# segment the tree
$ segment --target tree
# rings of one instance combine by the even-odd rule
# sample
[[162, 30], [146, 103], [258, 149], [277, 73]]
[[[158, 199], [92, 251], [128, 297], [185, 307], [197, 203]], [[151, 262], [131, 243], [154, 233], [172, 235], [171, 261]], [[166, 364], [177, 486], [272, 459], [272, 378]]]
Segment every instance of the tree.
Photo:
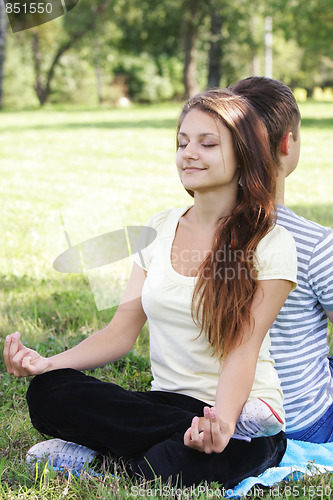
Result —
[[[290, 44], [294, 43], [298, 50], [295, 63], [295, 70], [283, 78], [290, 86], [303, 86], [311, 93], [314, 85], [333, 85], [333, 79], [332, 63], [333, 57], [333, 40], [332, 36], [333, 28], [333, 13], [331, 0], [294, 0], [292, 3], [287, 0], [268, 0], [268, 7], [273, 18], [274, 28], [274, 41], [275, 39], [275, 33]], [[273, 55], [275, 47], [273, 44]]]
[[193, 95], [198, 89], [196, 75], [196, 67], [197, 45], [200, 29], [203, 21], [207, 15], [207, 0], [171, 0], [159, 2], [155, 0], [123, 0], [118, 6], [117, 10], [119, 26], [124, 34], [118, 45], [119, 50], [131, 55], [148, 54], [152, 56], [157, 60], [164, 55], [168, 57], [178, 57], [182, 59], [184, 64], [183, 79], [186, 96]]
[[184, 62], [184, 68], [183, 79], [186, 97], [190, 97], [197, 93], [198, 89], [198, 85], [196, 76], [197, 62], [197, 45], [200, 28], [207, 16], [209, 2], [198, 0], [183, 0], [182, 7], [182, 43]]
[[156, 2], [156, 0], [120, 0], [117, 4], [114, 10], [115, 21], [123, 34], [122, 39], [118, 41], [118, 49], [126, 54], [136, 55], [144, 52], [156, 57], [165, 54], [173, 57], [176, 53], [180, 53], [180, 47], [179, 43], [181, 30], [182, 4], [179, 0], [172, 0]]
[[208, 88], [219, 87], [222, 73], [222, 28], [225, 18], [222, 13], [220, 2], [217, 0], [211, 0], [210, 25], [210, 37], [208, 71]]
[[197, 71], [197, 64], [198, 46], [201, 40], [201, 35], [209, 13], [210, 3], [221, 0], [173, 0], [158, 2], [154, 0], [123, 0], [124, 4], [119, 18], [124, 37], [120, 45], [121, 49], [128, 53], [129, 51], [133, 54], [148, 53], [157, 59], [163, 54], [169, 57], [179, 57], [183, 62], [183, 81], [186, 97], [190, 96], [198, 92]]
[[332, 36], [333, 26], [333, 12], [331, 0], [296, 0], [292, 2], [285, 0], [270, 0], [275, 13], [275, 22], [284, 33], [287, 39], [295, 39], [299, 45], [307, 51], [311, 51], [312, 54], [318, 54], [332, 58], [333, 54], [333, 40]]
[[50, 95], [51, 89], [51, 85], [54, 75], [56, 67], [64, 54], [71, 49], [86, 35], [93, 30], [100, 16], [103, 14], [110, 3], [110, 0], [100, 0], [97, 5], [92, 5], [88, 8], [81, 8], [67, 14], [64, 18], [64, 24], [68, 29], [64, 30], [60, 37], [60, 41], [49, 63], [47, 68], [43, 71], [43, 58], [41, 34], [47, 28], [41, 27], [31, 29], [32, 35], [32, 50], [35, 73], [35, 91], [39, 100], [40, 105], [44, 105], [47, 101]]
[[2, 1], [0, 1], [0, 109], [2, 109], [3, 86], [3, 72], [5, 56], [6, 40], [6, 28], [7, 24], [5, 8], [5, 3]]

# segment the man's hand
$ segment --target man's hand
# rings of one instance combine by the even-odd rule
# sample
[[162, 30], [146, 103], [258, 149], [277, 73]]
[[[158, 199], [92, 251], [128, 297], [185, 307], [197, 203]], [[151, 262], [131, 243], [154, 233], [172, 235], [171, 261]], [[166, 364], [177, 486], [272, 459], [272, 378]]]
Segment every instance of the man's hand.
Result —
[[184, 444], [190, 448], [209, 454], [214, 453], [221, 453], [228, 444], [231, 437], [230, 433], [223, 430], [217, 418], [215, 408], [205, 407], [204, 410], [204, 417], [195, 417], [193, 418], [191, 427], [184, 433]]
[[7, 336], [5, 340], [4, 351], [4, 359], [8, 373], [17, 377], [23, 377], [40, 374], [50, 370], [50, 364], [48, 359], [41, 356], [35, 351], [24, 346], [21, 341], [19, 331]]

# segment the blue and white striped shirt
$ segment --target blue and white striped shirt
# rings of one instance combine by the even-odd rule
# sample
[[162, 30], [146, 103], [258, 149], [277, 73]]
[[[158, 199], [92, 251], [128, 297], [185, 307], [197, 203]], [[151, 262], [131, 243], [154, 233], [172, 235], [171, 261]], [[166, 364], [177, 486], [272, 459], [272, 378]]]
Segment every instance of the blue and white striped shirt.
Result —
[[286, 413], [286, 432], [297, 432], [310, 426], [319, 419], [333, 402], [333, 381], [328, 361], [327, 332], [328, 321], [324, 310], [333, 310], [333, 230], [299, 216], [285, 206], [277, 205], [278, 218], [277, 223], [287, 229], [293, 235], [297, 248], [298, 264], [297, 289], [290, 294], [271, 329], [271, 353], [274, 358], [284, 393], [284, 405]]

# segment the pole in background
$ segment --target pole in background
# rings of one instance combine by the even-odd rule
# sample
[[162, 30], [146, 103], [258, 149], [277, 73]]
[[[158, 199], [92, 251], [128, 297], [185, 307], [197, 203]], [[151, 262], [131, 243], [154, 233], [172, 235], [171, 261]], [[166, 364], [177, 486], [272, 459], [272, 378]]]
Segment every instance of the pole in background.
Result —
[[265, 19], [265, 76], [269, 78], [273, 78], [273, 67], [272, 48], [273, 44], [272, 23], [272, 17], [270, 16], [266, 16]]

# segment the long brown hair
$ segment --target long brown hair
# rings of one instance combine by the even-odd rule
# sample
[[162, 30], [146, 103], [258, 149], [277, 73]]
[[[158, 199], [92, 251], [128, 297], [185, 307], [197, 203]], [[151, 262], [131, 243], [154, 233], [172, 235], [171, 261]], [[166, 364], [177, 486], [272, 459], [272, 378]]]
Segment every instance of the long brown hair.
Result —
[[201, 328], [200, 335], [204, 332], [216, 355], [222, 359], [237, 345], [242, 341], [245, 325], [253, 326], [250, 310], [252, 301], [258, 286], [255, 253], [258, 244], [274, 225], [275, 172], [266, 129], [249, 103], [242, 96], [237, 96], [228, 90], [211, 90], [191, 98], [184, 106], [179, 120], [178, 131], [186, 114], [193, 109], [198, 109], [209, 114], [228, 128], [231, 133], [236, 157], [240, 170], [240, 182], [236, 205], [229, 215], [219, 221], [214, 235], [212, 249], [200, 266], [192, 300], [192, 316]]

